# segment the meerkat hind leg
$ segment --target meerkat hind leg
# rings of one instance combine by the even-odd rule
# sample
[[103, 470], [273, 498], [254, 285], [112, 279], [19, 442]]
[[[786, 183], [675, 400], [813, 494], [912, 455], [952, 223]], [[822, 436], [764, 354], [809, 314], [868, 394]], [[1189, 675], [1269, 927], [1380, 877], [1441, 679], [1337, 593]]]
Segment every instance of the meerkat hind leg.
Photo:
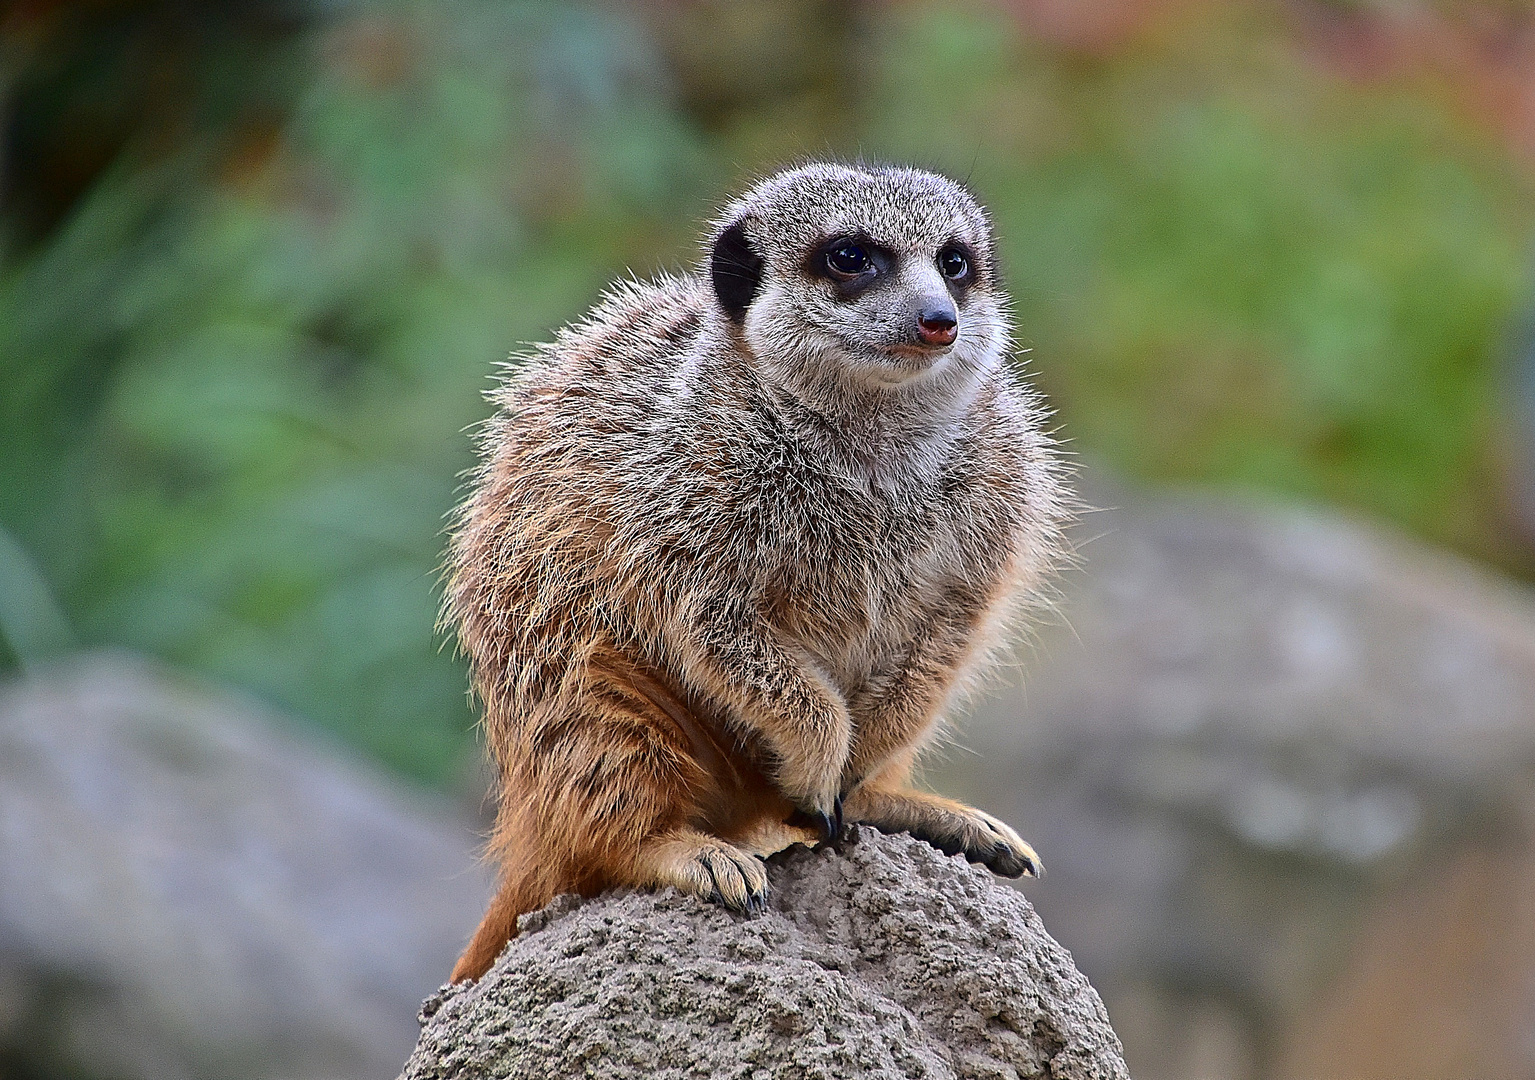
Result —
[[1033, 848], [1004, 822], [982, 811], [950, 799], [909, 788], [862, 788], [852, 793], [846, 803], [848, 819], [872, 826], [885, 833], [905, 832], [936, 847], [947, 855], [964, 854], [969, 861], [980, 863], [1003, 877], [1043, 877], [1043, 866]]
[[634, 885], [671, 886], [742, 913], [754, 914], [766, 910], [769, 889], [766, 869], [761, 859], [730, 842], [689, 828], [681, 828], [654, 839], [643, 846], [636, 859]]

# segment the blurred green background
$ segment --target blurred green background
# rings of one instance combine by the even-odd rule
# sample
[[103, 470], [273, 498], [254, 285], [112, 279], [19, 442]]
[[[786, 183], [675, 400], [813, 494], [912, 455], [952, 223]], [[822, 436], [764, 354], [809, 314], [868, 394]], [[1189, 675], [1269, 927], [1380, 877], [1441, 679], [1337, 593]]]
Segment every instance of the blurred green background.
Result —
[[1519, 516], [1507, 388], [1530, 277], [1535, 59], [1507, 46], [1532, 20], [1528, 5], [1138, 0], [864, 3], [823, 0], [657, 0], [651, 3], [339, 0], [20, 0], [0, 14], [0, 667], [26, 667], [69, 645], [123, 644], [260, 693], [426, 783], [453, 786], [475, 755], [464, 673], [434, 625], [442, 534], [495, 364], [583, 311], [613, 276], [692, 264], [705, 217], [751, 177], [803, 156], [859, 155], [925, 164], [969, 180], [995, 214], [1022, 346], [1084, 462], [1149, 483], [1247, 488], [1347, 507], [1528, 577], [1535, 557]]

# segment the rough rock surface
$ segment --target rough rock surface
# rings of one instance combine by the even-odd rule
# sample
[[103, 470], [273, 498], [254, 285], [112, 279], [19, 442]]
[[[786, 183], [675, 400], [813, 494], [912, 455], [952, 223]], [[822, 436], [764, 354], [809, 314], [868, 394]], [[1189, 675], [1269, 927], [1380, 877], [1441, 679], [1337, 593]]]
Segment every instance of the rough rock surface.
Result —
[[673, 891], [608, 894], [590, 902], [567, 896], [522, 920], [522, 932], [479, 983], [446, 987], [425, 1004], [420, 1044], [404, 1069], [403, 1080], [493, 1080], [558, 1076], [649, 1077], [990, 1077], [1122, 1078], [1128, 1075], [1102, 1003], [1065, 950], [1048, 936], [1027, 900], [983, 871], [910, 838], [856, 829], [840, 852], [795, 847], [771, 860], [772, 899], [768, 914], [748, 919]]
[[420, 999], [441, 981], [483, 908], [490, 884], [474, 859], [475, 829], [441, 801], [411, 790], [255, 705], [120, 653], [75, 659], [0, 688], [0, 1076], [175, 1080], [263, 1078], [342, 1080], [389, 1075], [408, 1052], [418, 1030], [414, 1019]]

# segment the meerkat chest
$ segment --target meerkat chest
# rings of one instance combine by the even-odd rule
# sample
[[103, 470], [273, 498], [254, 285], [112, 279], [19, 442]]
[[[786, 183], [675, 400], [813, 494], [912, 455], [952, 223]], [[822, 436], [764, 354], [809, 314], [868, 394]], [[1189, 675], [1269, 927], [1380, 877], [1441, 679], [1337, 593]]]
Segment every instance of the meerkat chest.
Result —
[[974, 553], [991, 551], [1002, 537], [985, 538], [964, 503], [934, 484], [893, 491], [845, 489], [820, 492], [819, 512], [804, 519], [782, 550], [767, 579], [771, 618], [781, 631], [806, 650], [837, 683], [850, 690], [906, 650], [911, 640], [952, 601], [957, 587], [992, 575], [994, 558], [974, 559]]

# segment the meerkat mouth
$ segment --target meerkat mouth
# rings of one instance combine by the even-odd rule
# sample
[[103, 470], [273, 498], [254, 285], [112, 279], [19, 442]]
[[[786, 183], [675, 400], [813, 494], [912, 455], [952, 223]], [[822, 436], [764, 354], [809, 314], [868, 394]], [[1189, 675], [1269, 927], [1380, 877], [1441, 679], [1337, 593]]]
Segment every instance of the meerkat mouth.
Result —
[[952, 343], [939, 346], [911, 343], [900, 343], [886, 348], [887, 354], [895, 358], [902, 367], [918, 367], [925, 371], [936, 367], [952, 355], [954, 347]]
[[925, 348], [902, 344], [883, 350], [878, 362], [866, 367], [866, 376], [870, 381], [887, 388], [903, 387], [932, 379], [950, 367], [953, 355], [952, 348]]
[[929, 344], [921, 342], [901, 342], [888, 347], [890, 351], [898, 355], [926, 359], [932, 359], [945, 355], [952, 350], [957, 342], [957, 339], [940, 344]]

